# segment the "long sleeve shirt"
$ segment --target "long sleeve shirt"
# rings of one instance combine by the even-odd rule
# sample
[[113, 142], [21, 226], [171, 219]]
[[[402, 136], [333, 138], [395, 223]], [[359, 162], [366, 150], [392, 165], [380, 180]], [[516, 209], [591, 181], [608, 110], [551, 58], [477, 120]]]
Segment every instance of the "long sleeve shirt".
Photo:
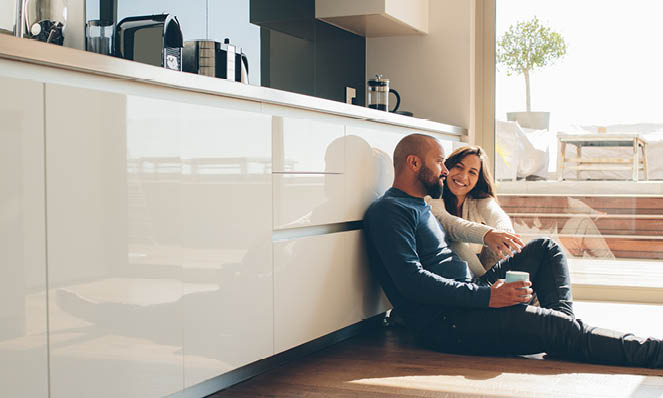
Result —
[[[491, 197], [480, 199], [475, 199], [467, 197], [463, 203], [462, 212], [462, 218], [469, 221], [482, 224], [500, 231], [515, 232], [511, 220], [504, 210], [501, 208], [495, 199]], [[450, 248], [464, 260], [468, 262], [469, 267], [475, 276], [480, 276], [502, 258], [488, 248], [464, 236], [453, 236], [448, 236]], [[448, 228], [449, 221], [449, 217], [454, 217], [447, 212], [442, 199], [431, 199], [427, 197], [426, 201], [431, 204], [434, 216], [441, 222], [444, 228]], [[480, 258], [476, 255], [481, 253]]]
[[[391, 188], [368, 208], [364, 220], [364, 230], [366, 235], [368, 254], [372, 269], [392, 304], [406, 318], [406, 322], [416, 330], [424, 327], [436, 316], [448, 308], [487, 308], [490, 297], [490, 287], [477, 285], [471, 282], [472, 276], [466, 262], [461, 259], [449, 248], [445, 239], [446, 234], [439, 221], [432, 215], [430, 206], [421, 198], [413, 197], [395, 188]], [[455, 225], [452, 230], [461, 231], [463, 227]], [[477, 232], [474, 238], [483, 241]], [[468, 222], [461, 219], [457, 222]]]

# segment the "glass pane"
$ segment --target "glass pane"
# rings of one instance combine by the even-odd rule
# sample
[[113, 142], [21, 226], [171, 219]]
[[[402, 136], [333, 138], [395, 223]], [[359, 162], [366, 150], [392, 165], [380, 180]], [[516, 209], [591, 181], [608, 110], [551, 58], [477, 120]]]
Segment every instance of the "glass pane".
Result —
[[663, 255], [663, 195], [663, 114], [660, 110], [660, 97], [663, 90], [660, 68], [663, 63], [663, 53], [657, 50], [660, 45], [660, 16], [663, 12], [663, 3], [640, 0], [627, 3], [592, 0], [577, 2], [566, 1], [496, 0], [496, 86], [495, 171], [500, 203], [512, 219], [515, 229], [527, 239], [547, 235], [562, 244], [569, 256], [574, 282], [579, 285], [624, 285], [658, 287], [663, 286], [663, 269], [659, 266]]

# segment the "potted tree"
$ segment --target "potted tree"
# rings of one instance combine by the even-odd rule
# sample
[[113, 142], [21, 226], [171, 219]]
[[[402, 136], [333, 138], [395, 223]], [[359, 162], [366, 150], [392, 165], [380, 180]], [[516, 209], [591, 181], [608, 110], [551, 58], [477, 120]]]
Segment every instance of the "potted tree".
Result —
[[507, 112], [507, 120], [516, 121], [523, 127], [542, 129], [548, 129], [550, 112], [532, 112], [530, 96], [530, 71], [550, 65], [566, 54], [566, 45], [561, 35], [542, 25], [536, 16], [531, 20], [511, 25], [498, 42], [496, 58], [498, 63], [506, 66], [508, 76], [515, 74], [523, 74], [526, 88], [526, 112]]

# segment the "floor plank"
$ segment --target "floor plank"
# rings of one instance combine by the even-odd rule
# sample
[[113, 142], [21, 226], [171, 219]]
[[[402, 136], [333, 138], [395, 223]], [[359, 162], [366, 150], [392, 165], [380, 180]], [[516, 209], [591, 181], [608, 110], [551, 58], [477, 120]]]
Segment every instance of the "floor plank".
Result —
[[[540, 355], [524, 358], [520, 357], [502, 358], [442, 354], [418, 347], [408, 334], [398, 327], [387, 327], [372, 330], [215, 394], [209, 398], [244, 397], [447, 397], [663, 397], [663, 370], [595, 365], [545, 359]], [[642, 335], [663, 336], [663, 306], [588, 302], [580, 302], [575, 305], [577, 316], [592, 324], [632, 331]]]

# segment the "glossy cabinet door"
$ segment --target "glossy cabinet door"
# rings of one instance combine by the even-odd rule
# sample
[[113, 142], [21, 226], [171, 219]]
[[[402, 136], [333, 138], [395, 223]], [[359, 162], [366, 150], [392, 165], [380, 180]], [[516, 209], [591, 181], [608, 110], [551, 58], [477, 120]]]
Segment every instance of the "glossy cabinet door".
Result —
[[352, 220], [362, 220], [365, 211], [371, 203], [385, 192], [392, 185], [394, 176], [393, 167], [393, 152], [398, 142], [407, 134], [401, 129], [379, 128], [371, 128], [352, 126], [348, 126], [346, 138], [346, 158], [345, 191], [346, 209], [345, 217]]
[[48, 398], [47, 347], [47, 324], [45, 234], [43, 84], [31, 81], [0, 77], [1, 94], [0, 99], [0, 396], [10, 397]]
[[372, 280], [360, 246], [361, 238], [361, 231], [342, 232], [285, 240], [274, 242], [274, 264], [275, 268], [274, 293], [274, 329], [275, 352], [281, 352], [358, 322], [379, 312], [381, 308], [380, 291]]
[[243, 109], [231, 109], [199, 104], [179, 104], [177, 122], [182, 128], [180, 133], [181, 159], [183, 164], [180, 240], [183, 253], [183, 273], [185, 292], [182, 302], [184, 362], [184, 384], [188, 387], [260, 359], [273, 355], [273, 276], [271, 243], [272, 237], [271, 135], [272, 117], [259, 113], [259, 104], [245, 103]]
[[51, 289], [50, 322], [60, 342], [51, 353], [52, 396], [119, 396], [154, 397], [167, 395], [273, 354], [271, 133], [272, 117], [259, 113], [259, 103], [230, 104], [205, 97], [183, 100], [167, 97], [130, 96], [47, 84], [47, 134], [50, 281], [56, 281]]
[[346, 221], [345, 174], [314, 174], [284, 173], [273, 175], [274, 218], [273, 225], [275, 230], [339, 223]]
[[345, 147], [343, 139], [345, 132], [343, 123], [339, 121], [332, 121], [324, 119], [320, 120], [313, 118], [313, 114], [304, 113], [305, 118], [289, 116], [274, 116], [273, 131], [273, 146], [274, 172], [307, 173], [344, 173], [344, 163]]
[[273, 225], [276, 230], [336, 223], [343, 222], [345, 213], [345, 127], [341, 119], [320, 116], [310, 112], [295, 111], [267, 106], [267, 110], [274, 111], [272, 139], [273, 144], [274, 174], [273, 178], [274, 216]]
[[[182, 280], [182, 252], [179, 242], [180, 224], [179, 220], [181, 164], [177, 156], [180, 143], [176, 124], [167, 123], [173, 110], [144, 108], [139, 116], [148, 122], [136, 129], [136, 117], [130, 119], [126, 95], [46, 83], [46, 153], [50, 363], [51, 397], [159, 397], [183, 389], [183, 369], [181, 304], [184, 287]], [[150, 157], [141, 164], [132, 153], [137, 141], [150, 140]], [[146, 190], [146, 181], [162, 181], [156, 193]]]
[[345, 249], [347, 253], [347, 264], [354, 264], [356, 274], [362, 294], [361, 301], [356, 305], [360, 305], [362, 319], [367, 319], [377, 315], [383, 313], [392, 307], [375, 276], [372, 274], [366, 251], [363, 231], [359, 230], [357, 231], [347, 231], [346, 238]]

